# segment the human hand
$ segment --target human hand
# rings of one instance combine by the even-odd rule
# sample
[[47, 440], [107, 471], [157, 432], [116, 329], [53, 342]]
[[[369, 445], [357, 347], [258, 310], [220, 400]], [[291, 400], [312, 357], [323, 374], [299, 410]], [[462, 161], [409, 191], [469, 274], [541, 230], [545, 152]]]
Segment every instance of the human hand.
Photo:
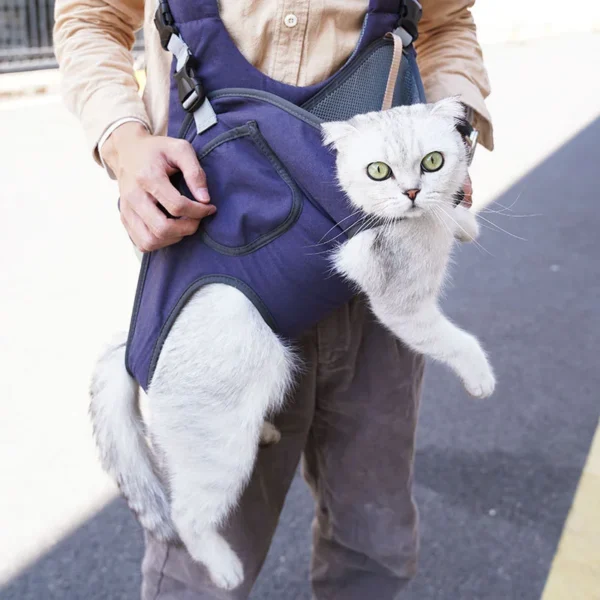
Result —
[[469, 175], [467, 175], [467, 178], [463, 186], [463, 193], [464, 195], [461, 201], [461, 205], [467, 208], [471, 208], [472, 204], [472, 198], [473, 192], [471, 179]]
[[[116, 129], [105, 142], [102, 149], [103, 159], [116, 176], [119, 185], [121, 221], [136, 247], [143, 252], [149, 252], [175, 243], [196, 232], [202, 218], [214, 214], [217, 208], [210, 203], [205, 174], [200, 165], [192, 147], [187, 141], [160, 136], [153, 136], [138, 122], [127, 122]], [[168, 177], [180, 170], [187, 184], [197, 202], [183, 196], [171, 183]], [[163, 206], [175, 219], [168, 218], [156, 204]]]

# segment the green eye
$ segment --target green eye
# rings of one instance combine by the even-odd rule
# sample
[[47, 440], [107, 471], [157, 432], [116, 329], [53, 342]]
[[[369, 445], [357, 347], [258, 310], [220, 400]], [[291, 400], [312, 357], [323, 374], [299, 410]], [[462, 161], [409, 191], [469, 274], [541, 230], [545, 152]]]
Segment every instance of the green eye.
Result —
[[435, 151], [428, 154], [422, 159], [421, 164], [422, 169], [427, 172], [434, 172], [440, 170], [444, 164], [444, 158], [441, 152]]
[[392, 174], [391, 168], [387, 164], [383, 162], [379, 162], [370, 163], [367, 167], [367, 175], [373, 180], [377, 181], [381, 181], [389, 178]]

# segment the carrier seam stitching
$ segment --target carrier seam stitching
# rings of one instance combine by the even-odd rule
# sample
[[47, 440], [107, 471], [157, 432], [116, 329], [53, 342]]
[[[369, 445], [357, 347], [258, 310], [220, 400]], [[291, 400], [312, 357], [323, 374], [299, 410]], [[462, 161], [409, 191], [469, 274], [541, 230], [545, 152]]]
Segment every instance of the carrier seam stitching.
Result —
[[265, 92], [261, 94], [260, 92], [256, 93], [251, 91], [242, 91], [242, 89], [232, 88], [223, 88], [225, 89], [208, 94], [209, 99], [216, 99], [228, 97], [244, 97], [264, 101], [278, 107], [301, 120], [307, 124], [315, 128], [320, 130], [320, 125], [322, 120], [312, 114], [306, 115], [296, 109], [300, 108], [288, 101], [279, 102], [276, 97], [272, 97], [270, 93]]
[[160, 329], [157, 339], [152, 351], [147, 380], [147, 387], [149, 388], [165, 341], [173, 325], [179, 314], [194, 292], [206, 285], [213, 283], [220, 283], [231, 286], [243, 293], [259, 312], [269, 327], [275, 331], [277, 330], [277, 322], [262, 299], [256, 292], [256, 291], [241, 280], [235, 277], [223, 275], [205, 275], [193, 281], [186, 289], [170, 312], [167, 318]]
[[145, 287], [149, 263], [151, 258], [151, 252], [143, 255], [141, 270], [135, 297], [133, 310], [126, 345], [125, 364], [126, 368], [130, 375], [134, 376], [129, 367], [130, 348], [135, 334], [139, 312]]
[[201, 159], [223, 143], [242, 137], [249, 137], [254, 142], [258, 149], [267, 159], [280, 178], [289, 187], [292, 197], [292, 205], [283, 222], [273, 230], [262, 235], [252, 242], [243, 246], [227, 246], [216, 241], [203, 228], [201, 234], [204, 242], [212, 248], [226, 255], [237, 256], [249, 254], [261, 248], [284, 233], [297, 221], [302, 209], [302, 201], [300, 195], [300, 189], [279, 158], [264, 139], [255, 121], [252, 121], [243, 126], [236, 128], [238, 131], [244, 129], [245, 133], [220, 140], [212, 147], [201, 150]]

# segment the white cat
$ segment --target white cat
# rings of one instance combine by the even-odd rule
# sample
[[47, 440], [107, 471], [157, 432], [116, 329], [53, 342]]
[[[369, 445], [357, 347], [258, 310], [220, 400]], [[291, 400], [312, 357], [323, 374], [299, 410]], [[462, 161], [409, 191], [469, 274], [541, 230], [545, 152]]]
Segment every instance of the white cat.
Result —
[[[152, 421], [149, 427], [141, 420], [137, 385], [125, 371], [125, 335], [110, 348], [99, 361], [92, 384], [90, 411], [103, 465], [114, 476], [143, 526], [155, 537], [172, 542], [182, 541], [193, 558], [206, 566], [216, 585], [231, 590], [243, 581], [243, 564], [218, 531], [250, 478], [260, 441], [275, 442], [280, 433], [264, 419], [281, 407], [300, 362], [289, 345], [272, 332], [251, 302], [239, 290], [218, 283], [201, 288], [185, 306], [166, 339], [148, 393]], [[338, 179], [354, 208], [364, 211], [364, 229], [339, 246], [332, 257], [334, 268], [354, 282], [367, 297], [376, 316], [410, 348], [450, 365], [472, 396], [490, 396], [495, 386], [494, 374], [477, 340], [448, 321], [437, 304], [454, 238], [469, 240], [479, 235], [474, 214], [453, 201], [467, 177], [467, 149], [455, 126], [463, 116], [463, 107], [453, 99], [430, 105], [414, 105], [355, 117], [349, 121], [323, 124], [325, 143], [336, 147]]]

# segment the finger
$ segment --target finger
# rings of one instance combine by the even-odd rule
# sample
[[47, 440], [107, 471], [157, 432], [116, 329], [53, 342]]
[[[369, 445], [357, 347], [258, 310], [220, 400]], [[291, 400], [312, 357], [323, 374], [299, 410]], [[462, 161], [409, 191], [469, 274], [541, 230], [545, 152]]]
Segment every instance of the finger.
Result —
[[180, 239], [185, 236], [195, 233], [200, 223], [200, 219], [181, 218], [183, 219], [169, 219], [161, 211], [150, 196], [146, 195], [142, 200], [132, 207], [148, 229], [159, 241], [168, 241], [174, 239]]
[[166, 209], [172, 216], [179, 217], [187, 217], [191, 219], [198, 220], [215, 213], [217, 208], [213, 205], [197, 202], [186, 197], [180, 194], [178, 190], [173, 186], [166, 174], [160, 176], [154, 177], [152, 181], [148, 183], [144, 189]]
[[161, 247], [158, 239], [151, 233], [137, 214], [131, 210], [123, 210], [121, 213], [121, 220], [133, 244], [142, 252], [149, 252], [157, 249]]
[[461, 203], [464, 207], [465, 205], [469, 209], [472, 205], [472, 198], [473, 192], [471, 180], [469, 175], [463, 186], [464, 197]]
[[206, 175], [199, 162], [193, 147], [185, 140], [172, 140], [171, 147], [166, 157], [171, 167], [181, 171], [188, 187], [192, 193], [195, 199], [202, 203], [210, 203], [210, 198], [209, 193], [207, 188]]

